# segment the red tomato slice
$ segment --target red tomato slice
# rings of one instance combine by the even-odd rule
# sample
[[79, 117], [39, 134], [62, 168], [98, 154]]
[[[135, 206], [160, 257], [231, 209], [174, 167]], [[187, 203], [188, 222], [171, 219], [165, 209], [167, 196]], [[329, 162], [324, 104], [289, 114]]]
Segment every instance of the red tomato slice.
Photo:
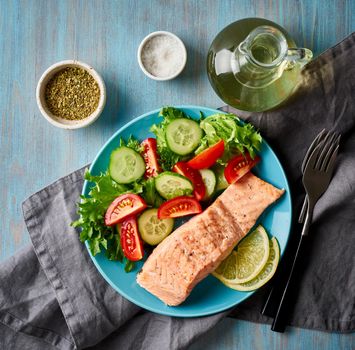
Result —
[[189, 215], [201, 213], [202, 209], [200, 203], [194, 198], [186, 196], [179, 196], [181, 197], [176, 197], [167, 201], [160, 206], [158, 210], [158, 218], [160, 219], [181, 217]]
[[132, 261], [137, 261], [142, 259], [144, 254], [143, 244], [138, 232], [137, 222], [135, 217], [129, 217], [123, 222], [120, 228], [120, 240], [122, 249], [124, 254], [126, 258]]
[[174, 165], [174, 166], [172, 170], [177, 173], [184, 176], [189, 179], [192, 183], [194, 188], [194, 195], [196, 199], [200, 201], [204, 198], [206, 192], [206, 188], [200, 173], [199, 171], [194, 169], [184, 162], [179, 162]]
[[224, 171], [224, 175], [226, 179], [229, 184], [233, 183], [237, 181], [250, 171], [252, 167], [256, 165], [260, 160], [260, 156], [257, 156], [253, 159], [252, 160], [248, 152], [247, 154], [243, 155], [239, 155], [231, 159], [228, 163]]
[[214, 145], [206, 149], [186, 163], [193, 168], [198, 170], [201, 169], [205, 169], [210, 167], [215, 164], [215, 163], [219, 157], [220, 158], [223, 154], [224, 150], [224, 142], [225, 141], [221, 140]]
[[105, 223], [108, 227], [124, 221], [128, 217], [136, 214], [144, 210], [147, 206], [144, 200], [139, 196], [135, 194], [125, 194], [116, 198], [111, 204], [107, 210], [105, 216]]
[[153, 177], [157, 176], [160, 171], [161, 173], [161, 168], [158, 161], [157, 146], [157, 142], [155, 138], [148, 138], [142, 142], [142, 146], [144, 147], [142, 154], [146, 164], [146, 169], [145, 176], [146, 178]]

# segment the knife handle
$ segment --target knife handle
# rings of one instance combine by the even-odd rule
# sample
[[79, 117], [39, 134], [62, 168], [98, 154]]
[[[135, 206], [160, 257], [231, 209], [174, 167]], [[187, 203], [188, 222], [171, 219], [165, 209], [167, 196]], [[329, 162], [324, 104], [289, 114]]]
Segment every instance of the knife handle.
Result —
[[276, 315], [273, 322], [271, 329], [276, 332], [284, 332], [286, 325], [289, 316], [287, 312], [293, 309], [293, 302], [290, 298], [290, 290], [292, 290], [292, 286], [295, 274], [296, 267], [299, 263], [302, 249], [305, 244], [307, 237], [306, 235], [301, 235], [297, 249], [292, 266], [291, 270], [288, 277], [285, 287], [282, 293], [281, 299], [277, 309]]
[[279, 280], [274, 280], [273, 283], [272, 287], [269, 289], [267, 298], [262, 308], [261, 313], [263, 315], [271, 318], [275, 318], [277, 312], [278, 306], [278, 301], [280, 300], [281, 296], [282, 287], [281, 286], [284, 282], [282, 278], [279, 278]]

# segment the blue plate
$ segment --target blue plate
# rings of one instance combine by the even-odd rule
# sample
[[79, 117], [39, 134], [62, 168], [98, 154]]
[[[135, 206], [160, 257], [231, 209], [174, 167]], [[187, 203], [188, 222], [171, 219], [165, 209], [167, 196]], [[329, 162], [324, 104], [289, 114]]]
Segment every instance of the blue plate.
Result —
[[[239, 292], [226, 287], [213, 276], [209, 276], [197, 285], [184, 303], [176, 307], [169, 307], [136, 283], [136, 276], [143, 263], [139, 263], [134, 271], [126, 274], [123, 264], [108, 260], [103, 252], [93, 257], [89, 251], [91, 257], [95, 265], [101, 274], [114, 289], [130, 301], [143, 308], [160, 314], [181, 317], [195, 317], [213, 314], [230, 308], [238, 304], [250, 296], [254, 292]], [[277, 203], [269, 208], [258, 220], [272, 236], [276, 236], [280, 245], [281, 255], [284, 252], [290, 232], [292, 211], [289, 185], [284, 171], [277, 157], [269, 145], [263, 140], [262, 148], [260, 153], [262, 160], [253, 170], [256, 175], [279, 188], [284, 188], [287, 192]], [[93, 175], [97, 175], [107, 170], [111, 152], [118, 147], [121, 136], [126, 139], [131, 135], [140, 140], [154, 136], [149, 130], [152, 124], [162, 121], [158, 116], [159, 109], [145, 114], [131, 121], [115, 133], [102, 148], [91, 165], [90, 171]], [[192, 117], [198, 119], [201, 111], [207, 116], [213, 114], [222, 112], [213, 109], [196, 106], [177, 106]], [[82, 194], [87, 196], [92, 184], [85, 181]]]

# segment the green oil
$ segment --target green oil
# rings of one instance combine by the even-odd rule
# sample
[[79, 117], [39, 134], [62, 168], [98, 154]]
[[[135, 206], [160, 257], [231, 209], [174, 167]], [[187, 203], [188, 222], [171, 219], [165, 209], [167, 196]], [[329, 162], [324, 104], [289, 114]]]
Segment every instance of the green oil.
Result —
[[[220, 32], [214, 40], [209, 50], [207, 60], [207, 70], [209, 79], [212, 86], [221, 99], [226, 103], [238, 109], [250, 111], [263, 111], [271, 109], [281, 104], [294, 92], [300, 81], [301, 77], [301, 66], [296, 64], [290, 69], [284, 70], [282, 75], [272, 83], [266, 86], [255, 88], [242, 83], [236, 79], [231, 63], [233, 58], [234, 52], [240, 43], [245, 40], [249, 33], [257, 27], [264, 25], [268, 25], [280, 30], [285, 37], [289, 48], [295, 48], [296, 44], [286, 31], [281, 27], [275, 23], [265, 19], [257, 18], [248, 18], [233, 23]], [[264, 64], [273, 62], [279, 53], [277, 44], [272, 37], [264, 36], [255, 41], [255, 43], [251, 49], [251, 53], [254, 59]]]
[[269, 35], [259, 35], [255, 40], [255, 41], [251, 48], [251, 53], [254, 59], [259, 62], [265, 64], [270, 64], [279, 56], [280, 52], [279, 45], [277, 41], [273, 37]]

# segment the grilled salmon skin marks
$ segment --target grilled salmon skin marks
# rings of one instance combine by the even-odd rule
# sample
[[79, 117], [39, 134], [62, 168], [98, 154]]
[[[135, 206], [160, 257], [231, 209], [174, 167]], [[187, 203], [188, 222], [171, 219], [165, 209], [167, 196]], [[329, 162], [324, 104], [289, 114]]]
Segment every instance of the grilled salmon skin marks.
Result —
[[276, 188], [270, 184], [249, 173], [236, 183], [231, 185], [217, 198], [215, 202], [202, 213], [194, 217], [177, 229], [156, 247], [143, 266], [142, 270], [137, 277], [138, 284], [170, 306], [180, 305], [188, 296], [194, 287], [198, 283], [217, 268], [221, 261], [227, 257], [239, 241], [248, 233], [264, 210], [281, 196], [285, 191]]

